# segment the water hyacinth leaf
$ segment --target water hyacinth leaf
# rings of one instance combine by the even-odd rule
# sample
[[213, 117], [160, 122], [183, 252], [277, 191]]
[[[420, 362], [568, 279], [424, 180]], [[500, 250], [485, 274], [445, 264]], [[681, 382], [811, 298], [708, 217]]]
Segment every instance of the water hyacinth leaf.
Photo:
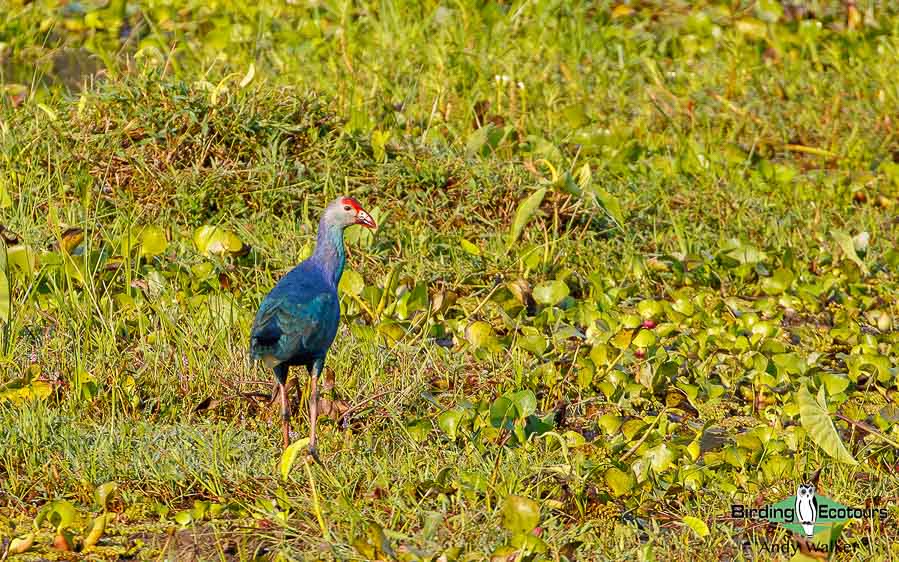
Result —
[[790, 286], [793, 282], [795, 276], [792, 271], [784, 268], [778, 268], [771, 277], [763, 278], [760, 284], [763, 291], [769, 295], [778, 295], [784, 293]]
[[83, 547], [86, 549], [90, 549], [97, 544], [104, 533], [109, 522], [115, 515], [111, 513], [102, 513], [93, 520], [88, 532], [85, 536], [83, 543]]
[[243, 244], [239, 237], [229, 230], [218, 226], [205, 225], [196, 230], [193, 238], [195, 245], [200, 253], [206, 256], [216, 255], [235, 254], [239, 253], [243, 249]]
[[504, 500], [502, 509], [503, 521], [503, 526], [511, 533], [515, 535], [525, 533], [529, 533], [539, 524], [540, 518], [540, 509], [538, 504], [534, 501], [526, 497], [515, 495], [510, 495]]
[[634, 345], [640, 348], [646, 348], [650, 347], [655, 344], [656, 340], [655, 334], [650, 330], [641, 330], [633, 340]]
[[365, 283], [361, 274], [350, 268], [345, 269], [338, 285], [338, 289], [341, 293], [355, 296], [359, 296], [365, 287]]
[[105, 511], [109, 500], [118, 489], [118, 484], [115, 482], [107, 482], [97, 487], [94, 492], [94, 498], [98, 506]]
[[688, 526], [699, 538], [703, 538], [709, 535], [710, 531], [706, 523], [702, 520], [693, 516], [684, 516], [683, 519], [684, 524]]
[[438, 425], [442, 431], [444, 431], [450, 440], [455, 440], [457, 435], [457, 428], [462, 417], [463, 411], [459, 409], [453, 409], [442, 413], [438, 418]]
[[560, 280], [555, 280], [538, 284], [533, 290], [533, 298], [539, 304], [548, 306], [557, 304], [569, 295], [570, 291], [566, 283]]
[[507, 246], [511, 248], [519, 238], [524, 228], [541, 204], [547, 192], [547, 188], [543, 187], [538, 189], [524, 200], [518, 207], [515, 214], [508, 238]]
[[864, 263], [857, 254], [854, 241], [851, 235], [850, 235], [844, 231], [835, 230], [831, 233], [846, 258], [850, 260], [857, 265], [864, 275], [869, 271]]
[[616, 349], [623, 350], [627, 348], [630, 344], [632, 340], [633, 330], [621, 330], [609, 341]]
[[521, 418], [526, 418], [535, 412], [537, 402], [535, 394], [532, 390], [527, 389], [510, 394], [509, 398], [517, 409], [518, 417]]
[[813, 396], [804, 384], [797, 393], [796, 397], [799, 408], [801, 425], [807, 431], [813, 442], [817, 445], [826, 453], [837, 461], [853, 465], [858, 463], [845, 447], [837, 432], [823, 401], [823, 396], [819, 397], [821, 401]]
[[279, 471], [283, 480], [288, 480], [290, 474], [298, 454], [307, 447], [310, 441], [308, 437], [307, 438], [303, 438], [293, 443], [284, 450], [279, 463]]
[[486, 322], [482, 321], [476, 321], [469, 325], [465, 331], [466, 339], [473, 348], [478, 349], [484, 348], [491, 349], [497, 344], [492, 326]]
[[460, 240], [460, 245], [463, 251], [471, 255], [476, 256], [481, 256], [482, 254], [481, 249], [476, 245], [464, 238]]
[[611, 467], [605, 472], [604, 479], [611, 491], [613, 496], [620, 497], [628, 494], [632, 492], [636, 484], [636, 479], [634, 474], [630, 471], [626, 472], [616, 467]]
[[493, 427], [498, 429], [503, 428], [509, 429], [517, 416], [516, 404], [511, 399], [506, 396], [500, 396], [492, 404], [489, 411], [489, 416], [490, 422]]
[[161, 228], [156, 226], [150, 226], [143, 228], [139, 235], [140, 245], [140, 255], [143, 257], [154, 257], [164, 253], [168, 246], [168, 242], [165, 231]]

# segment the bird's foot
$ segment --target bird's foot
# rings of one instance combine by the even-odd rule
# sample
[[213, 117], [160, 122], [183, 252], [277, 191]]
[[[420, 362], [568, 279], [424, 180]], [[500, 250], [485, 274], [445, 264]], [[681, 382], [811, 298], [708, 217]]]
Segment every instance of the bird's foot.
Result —
[[310, 444], [308, 448], [307, 455], [307, 460], [310, 459], [320, 466], [324, 466], [319, 456], [316, 444]]

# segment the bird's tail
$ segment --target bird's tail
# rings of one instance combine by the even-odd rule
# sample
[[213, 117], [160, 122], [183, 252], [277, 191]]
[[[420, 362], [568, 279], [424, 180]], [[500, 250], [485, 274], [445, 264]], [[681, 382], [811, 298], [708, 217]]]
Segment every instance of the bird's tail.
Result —
[[255, 360], [262, 360], [269, 364], [269, 357], [273, 357], [276, 353], [277, 349], [282, 333], [276, 319], [272, 319], [269, 323], [259, 327], [251, 333], [250, 352], [251, 357]]

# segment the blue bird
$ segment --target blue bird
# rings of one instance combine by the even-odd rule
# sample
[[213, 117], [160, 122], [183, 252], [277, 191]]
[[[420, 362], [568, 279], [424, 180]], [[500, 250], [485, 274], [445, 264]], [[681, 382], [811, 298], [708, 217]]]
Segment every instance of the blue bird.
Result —
[[251, 330], [250, 355], [253, 360], [262, 361], [267, 368], [273, 369], [280, 399], [284, 448], [290, 445], [290, 409], [286, 386], [290, 366], [305, 366], [311, 376], [311, 393], [309, 403], [310, 431], [309, 452], [317, 460], [316, 429], [318, 398], [317, 380], [323, 370], [326, 356], [337, 332], [340, 313], [337, 289], [345, 264], [345, 253], [343, 232], [346, 227], [357, 224], [373, 229], [377, 226], [370, 214], [365, 211], [355, 199], [341, 196], [326, 207], [320, 220], [316, 246], [313, 254], [284, 276], [261, 302]]

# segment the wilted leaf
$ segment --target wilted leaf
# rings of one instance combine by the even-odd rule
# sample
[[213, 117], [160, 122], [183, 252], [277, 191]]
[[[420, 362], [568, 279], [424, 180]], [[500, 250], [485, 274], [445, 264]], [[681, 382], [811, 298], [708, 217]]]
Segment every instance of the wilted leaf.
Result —
[[469, 325], [465, 332], [466, 338], [470, 345], [476, 349], [487, 348], [489, 349], [495, 346], [496, 342], [493, 328], [487, 322], [481, 321], [476, 321]]
[[845, 447], [836, 430], [824, 404], [819, 403], [817, 399], [811, 395], [807, 388], [803, 384], [797, 393], [797, 402], [799, 406], [801, 423], [802, 427], [806, 430], [813, 441], [826, 453], [838, 461], [849, 464], [857, 464], [857, 462]]
[[539, 505], [534, 501], [526, 497], [514, 495], [509, 495], [504, 501], [502, 509], [503, 521], [503, 525], [511, 534], [529, 533], [539, 524], [540, 516], [540, 512]]
[[510, 231], [508, 239], [508, 247], [512, 247], [520, 236], [522, 231], [535, 212], [536, 212], [543, 200], [548, 188], [539, 188], [525, 199], [519, 206], [516, 212]]

